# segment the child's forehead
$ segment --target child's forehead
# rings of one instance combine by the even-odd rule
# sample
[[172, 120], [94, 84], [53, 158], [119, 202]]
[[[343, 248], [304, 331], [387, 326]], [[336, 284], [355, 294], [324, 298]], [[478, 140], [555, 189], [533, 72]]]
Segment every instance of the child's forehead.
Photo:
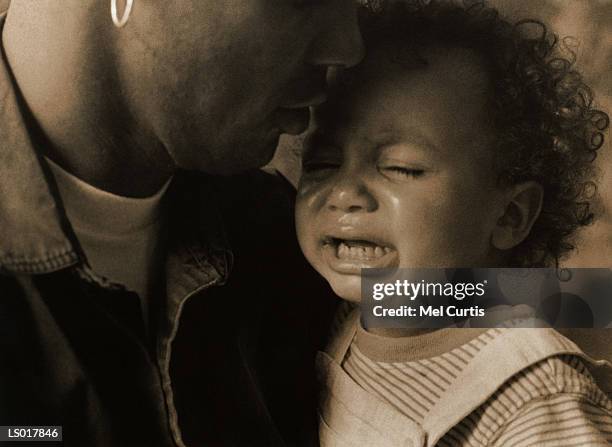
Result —
[[359, 126], [359, 121], [365, 120], [381, 129], [386, 127], [391, 128], [402, 127], [403, 123], [409, 126], [431, 117], [441, 126], [446, 122], [449, 126], [461, 124], [462, 119], [485, 119], [489, 103], [490, 85], [489, 76], [482, 61], [474, 51], [461, 48], [432, 48], [426, 53], [428, 65], [415, 68], [408, 68], [386, 55], [373, 55], [360, 67], [348, 73], [344, 83], [330, 95], [330, 101], [316, 112], [317, 121], [325, 127]]
[[[329, 102], [315, 110], [314, 129], [311, 145], [317, 144], [321, 151], [353, 145], [366, 148], [379, 148], [401, 143], [439, 157], [447, 153], [454, 158], [453, 151], [487, 146], [494, 136], [491, 123], [488, 82], [488, 76], [477, 54], [463, 48], [432, 48], [423, 53], [427, 58], [427, 65], [409, 68], [389, 58], [389, 52], [373, 56], [360, 67], [350, 72], [345, 83], [330, 98]], [[386, 58], [385, 62], [380, 62], [382, 57]]]
[[[356, 82], [374, 84], [384, 81], [391, 81], [399, 85], [405, 80], [423, 79], [440, 80], [440, 84], [459, 84], [465, 89], [473, 88], [477, 83], [479, 87], [484, 88], [488, 85], [490, 76], [488, 64], [485, 60], [485, 56], [474, 49], [459, 45], [444, 43], [436, 43], [421, 45], [397, 42], [391, 42], [387, 45], [381, 44], [372, 48], [361, 64], [353, 69], [347, 71], [347, 78], [351, 84]], [[404, 90], [411, 90], [409, 85], [403, 85]]]
[[315, 147], [332, 151], [356, 142], [361, 146], [376, 148], [401, 144], [406, 144], [427, 149], [432, 152], [440, 151], [434, 139], [429, 136], [421, 126], [406, 126], [398, 125], [402, 120], [388, 120], [368, 126], [362, 126], [349, 121], [344, 122], [333, 121], [330, 126], [323, 122], [319, 122], [313, 126], [305, 140], [305, 147]]

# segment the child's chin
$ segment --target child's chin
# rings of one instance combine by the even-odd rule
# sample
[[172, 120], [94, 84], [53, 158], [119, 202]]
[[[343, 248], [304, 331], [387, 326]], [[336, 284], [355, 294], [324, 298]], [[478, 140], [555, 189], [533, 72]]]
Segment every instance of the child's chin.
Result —
[[341, 298], [348, 301], [357, 303], [361, 301], [361, 283], [360, 278], [351, 277], [349, 278], [345, 278], [341, 281], [330, 281], [331, 286], [335, 294]]

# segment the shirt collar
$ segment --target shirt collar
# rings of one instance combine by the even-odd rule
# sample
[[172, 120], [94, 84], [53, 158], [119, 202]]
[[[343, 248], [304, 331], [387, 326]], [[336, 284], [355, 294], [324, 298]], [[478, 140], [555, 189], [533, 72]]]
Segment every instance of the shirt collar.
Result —
[[[16, 273], [46, 273], [58, 270], [78, 263], [82, 258], [74, 237], [67, 235], [69, 225], [58, 201], [54, 199], [48, 170], [33, 147], [22, 113], [22, 100], [14, 87], [15, 83], [2, 47], [0, 66], [0, 142], [0, 222], [1, 236], [0, 241], [0, 270]], [[0, 31], [4, 26], [6, 12], [0, 15]]]

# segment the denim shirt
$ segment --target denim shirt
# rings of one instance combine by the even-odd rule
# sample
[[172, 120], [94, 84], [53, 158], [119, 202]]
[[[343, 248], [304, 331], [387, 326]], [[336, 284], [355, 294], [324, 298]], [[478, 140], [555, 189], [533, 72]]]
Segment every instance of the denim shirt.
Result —
[[[299, 249], [293, 223], [294, 189], [277, 177], [256, 170], [228, 178], [217, 178], [195, 173], [177, 172], [166, 194], [165, 271], [158, 293], [149, 304], [149, 328], [152, 336], [146, 336], [138, 296], [120, 285], [110, 283], [92, 271], [67, 218], [53, 178], [32, 135], [32, 123], [2, 51], [0, 62], [0, 425], [63, 425], [63, 446], [161, 446], [317, 445], [315, 358], [324, 341], [337, 301], [327, 284], [308, 266]], [[0, 14], [0, 31], [5, 17]]]
[[[155, 305], [155, 340], [145, 338], [137, 296], [119, 285], [109, 283], [91, 271], [63, 209], [52, 177], [41, 155], [33, 145], [20, 98], [3, 54], [0, 66], [0, 425], [63, 425], [65, 445], [109, 446], [126, 445], [166, 446], [183, 445], [175, 408], [170, 373], [171, 352], [182, 310], [187, 300], [202, 295], [211, 287], [225, 283], [232, 263], [232, 256], [214, 206], [214, 196], [204, 179], [196, 175], [178, 175], [167, 194], [171, 204], [165, 286]], [[0, 28], [4, 23], [5, 16], [0, 16]]]

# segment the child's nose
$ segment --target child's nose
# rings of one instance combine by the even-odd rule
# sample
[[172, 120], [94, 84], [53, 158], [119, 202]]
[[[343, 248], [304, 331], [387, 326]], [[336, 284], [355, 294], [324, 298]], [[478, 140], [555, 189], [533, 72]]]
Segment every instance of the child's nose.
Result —
[[368, 212], [373, 212], [378, 208], [377, 201], [368, 189], [367, 185], [358, 177], [351, 173], [339, 173], [337, 180], [333, 185], [327, 199], [326, 207], [331, 211], [340, 211], [345, 213]]

